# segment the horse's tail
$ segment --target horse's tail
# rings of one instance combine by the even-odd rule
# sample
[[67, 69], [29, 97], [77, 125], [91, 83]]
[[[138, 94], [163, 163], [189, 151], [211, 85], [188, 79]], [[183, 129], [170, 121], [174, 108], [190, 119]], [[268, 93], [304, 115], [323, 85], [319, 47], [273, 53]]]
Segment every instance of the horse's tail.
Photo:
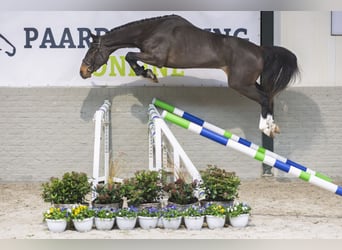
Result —
[[264, 68], [262, 74], [262, 86], [265, 91], [269, 93], [272, 97], [274, 96], [287, 87], [287, 86], [299, 73], [296, 56], [291, 52], [283, 47], [271, 46], [264, 46], [263, 50]]

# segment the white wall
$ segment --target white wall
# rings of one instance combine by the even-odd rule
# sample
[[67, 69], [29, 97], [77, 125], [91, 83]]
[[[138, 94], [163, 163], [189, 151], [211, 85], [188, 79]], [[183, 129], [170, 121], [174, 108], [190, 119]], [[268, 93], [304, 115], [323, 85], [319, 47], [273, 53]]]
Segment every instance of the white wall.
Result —
[[301, 71], [301, 78], [294, 86], [300, 87], [313, 86], [342, 86], [342, 36], [331, 36], [331, 11], [282, 11], [275, 14], [275, 32], [276, 38], [274, 42], [293, 51], [297, 56]]

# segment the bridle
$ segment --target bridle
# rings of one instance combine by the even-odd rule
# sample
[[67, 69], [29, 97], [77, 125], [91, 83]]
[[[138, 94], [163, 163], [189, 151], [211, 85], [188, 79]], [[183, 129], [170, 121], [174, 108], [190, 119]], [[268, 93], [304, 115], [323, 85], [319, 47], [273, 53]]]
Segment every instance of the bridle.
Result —
[[[92, 42], [90, 48], [95, 48], [94, 54], [95, 56], [98, 52], [99, 53], [102, 46], [101, 42], [101, 38], [100, 36], [98, 42]], [[90, 63], [92, 62], [90, 62], [85, 59], [83, 59], [82, 62], [84, 64], [88, 67], [87, 71], [89, 72], [93, 72], [92, 71], [95, 65], [95, 61], [93, 65]], [[103, 60], [103, 55], [100, 53], [100, 55], [102, 58]]]

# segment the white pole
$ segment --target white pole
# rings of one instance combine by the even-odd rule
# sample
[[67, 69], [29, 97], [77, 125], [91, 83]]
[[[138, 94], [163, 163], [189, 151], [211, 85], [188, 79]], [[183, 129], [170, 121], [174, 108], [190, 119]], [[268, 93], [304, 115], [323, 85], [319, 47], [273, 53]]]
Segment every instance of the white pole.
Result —
[[[109, 118], [109, 114], [111, 103], [107, 100], [105, 100], [103, 105], [95, 112], [94, 119], [95, 123], [94, 142], [93, 165], [93, 188], [95, 188], [99, 181], [100, 158], [101, 150], [101, 135], [104, 124], [104, 132], [105, 136], [104, 141], [104, 165], [105, 171], [104, 181], [107, 182], [109, 169], [109, 127], [110, 123]], [[96, 199], [96, 194], [93, 190], [92, 195], [92, 200]]]

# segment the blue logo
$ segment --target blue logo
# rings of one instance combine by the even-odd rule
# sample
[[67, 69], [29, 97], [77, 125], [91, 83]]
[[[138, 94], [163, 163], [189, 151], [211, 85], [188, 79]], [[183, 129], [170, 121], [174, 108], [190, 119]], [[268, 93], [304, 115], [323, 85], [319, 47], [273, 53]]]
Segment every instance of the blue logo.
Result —
[[16, 49], [14, 45], [5, 37], [1, 34], [0, 35], [0, 52], [4, 51], [7, 55], [11, 57], [15, 55], [16, 51]]

